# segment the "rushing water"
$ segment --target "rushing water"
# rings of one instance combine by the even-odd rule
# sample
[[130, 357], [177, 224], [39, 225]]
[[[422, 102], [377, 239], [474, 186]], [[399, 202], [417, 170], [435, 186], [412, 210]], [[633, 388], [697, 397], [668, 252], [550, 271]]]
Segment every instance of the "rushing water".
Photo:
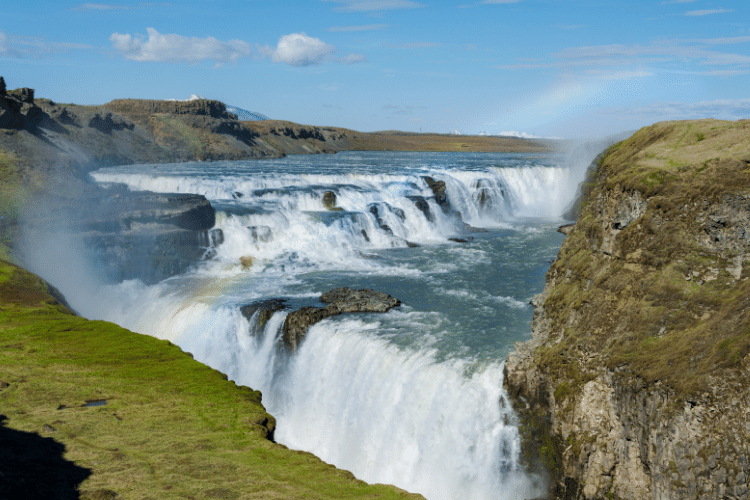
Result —
[[[307, 450], [369, 482], [390, 483], [433, 499], [522, 498], [540, 493], [518, 464], [518, 431], [502, 385], [502, 363], [515, 342], [529, 338], [532, 310], [528, 300], [544, 286], [544, 274], [563, 237], [556, 232], [564, 206], [571, 201], [580, 172], [568, 167], [560, 155], [409, 153], [345, 153], [323, 156], [295, 156], [273, 160], [129, 166], [102, 169], [92, 174], [97, 183], [126, 183], [130, 189], [204, 194], [217, 209], [217, 224], [225, 238], [192, 272], [148, 287], [136, 280], [110, 286], [72, 305], [86, 316], [114, 321], [133, 330], [173, 341], [201, 361], [228, 374], [231, 380], [262, 390], [265, 407], [277, 418], [276, 440], [292, 448]], [[320, 293], [341, 286], [381, 290], [401, 299], [404, 305], [384, 314], [341, 315], [313, 325], [297, 353], [290, 357], [276, 347], [286, 312], [278, 312], [263, 326], [242, 316], [240, 306], [265, 298], [285, 298], [291, 306], [314, 305]], [[445, 182], [450, 211], [438, 206], [423, 176]], [[325, 192], [334, 191], [339, 211], [325, 211], [322, 200]]]

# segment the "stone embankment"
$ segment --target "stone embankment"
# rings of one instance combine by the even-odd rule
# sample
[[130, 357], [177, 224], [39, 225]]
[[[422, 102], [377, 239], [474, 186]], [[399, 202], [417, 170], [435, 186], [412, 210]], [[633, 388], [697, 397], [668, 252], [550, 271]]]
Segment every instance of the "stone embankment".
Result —
[[609, 148], [585, 186], [580, 216], [574, 227], [565, 228], [567, 236], [549, 271], [544, 291], [534, 299], [533, 339], [517, 346], [506, 362], [506, 384], [524, 420], [525, 454], [530, 467], [543, 463], [553, 476], [550, 498], [583, 499], [747, 499], [750, 452], [750, 268], [750, 122], [699, 121], [658, 123]]

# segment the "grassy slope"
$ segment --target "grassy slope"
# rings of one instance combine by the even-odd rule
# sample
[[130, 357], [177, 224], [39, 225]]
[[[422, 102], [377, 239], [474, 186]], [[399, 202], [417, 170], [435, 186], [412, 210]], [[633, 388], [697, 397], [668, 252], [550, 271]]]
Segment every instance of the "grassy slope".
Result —
[[[260, 393], [225, 380], [223, 375], [199, 363], [170, 343], [127, 331], [111, 323], [87, 320], [73, 315], [50, 295], [48, 286], [37, 277], [5, 261], [0, 262], [0, 413], [6, 417], [5, 428], [48, 436], [65, 446], [64, 459], [91, 472], [80, 488], [83, 498], [107, 498], [112, 490], [124, 498], [420, 498], [388, 486], [366, 484], [304, 452], [291, 451], [266, 439], [275, 422], [260, 403]], [[56, 497], [63, 489], [50, 470], [24, 470], [23, 497]], [[13, 495], [17, 480], [0, 481], [0, 496]], [[16, 463], [0, 453], [0, 476]], [[106, 405], [84, 407], [91, 400], [106, 400]], [[4, 440], [6, 430], [0, 429], [0, 441]]]
[[351, 149], [357, 150], [390, 151], [458, 152], [478, 152], [539, 153], [550, 152], [553, 148], [551, 144], [541, 141], [508, 137], [484, 136], [471, 136], [444, 134], [416, 134], [380, 132], [376, 133], [362, 133], [352, 140]]
[[604, 232], [593, 202], [584, 207], [575, 229], [563, 244], [559, 256], [549, 273], [558, 278], [544, 306], [553, 331], [561, 335], [559, 343], [541, 348], [539, 362], [550, 371], [578, 384], [564, 383], [554, 393], [559, 400], [593, 374], [597, 366], [628, 366], [631, 372], [647, 382], [662, 381], [684, 398], [707, 389], [714, 375], [732, 378], [740, 373], [750, 349], [750, 277], [747, 262], [739, 279], [735, 280], [727, 271], [731, 254], [709, 250], [697, 242], [704, 230], [701, 222], [707, 210], [723, 202], [726, 196], [750, 193], [750, 121], [729, 122], [704, 120], [661, 123], [642, 129], [627, 140], [612, 147], [600, 165], [592, 187], [592, 196], [608, 192], [639, 192], [648, 202], [647, 213], [617, 234], [615, 259], [594, 250], [601, 244]]

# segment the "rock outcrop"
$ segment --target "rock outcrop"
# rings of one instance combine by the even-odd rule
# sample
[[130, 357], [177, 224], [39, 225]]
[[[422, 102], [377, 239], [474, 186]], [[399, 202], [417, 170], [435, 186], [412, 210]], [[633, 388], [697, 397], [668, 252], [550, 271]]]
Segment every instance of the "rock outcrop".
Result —
[[304, 307], [289, 314], [286, 319], [283, 328], [283, 345], [291, 352], [295, 352], [310, 326], [326, 318], [345, 313], [378, 312], [383, 313], [401, 304], [400, 300], [382, 292], [365, 289], [355, 290], [345, 287], [332, 290], [321, 295], [320, 301], [330, 304], [323, 308], [315, 307]]
[[34, 90], [29, 88], [22, 88], [10, 91], [7, 91], [6, 85], [4, 79], [0, 83], [0, 128], [11, 129], [18, 129], [35, 128], [44, 117], [43, 111], [34, 103]]
[[168, 194], [148, 192], [131, 192], [122, 186], [106, 189], [90, 186], [75, 198], [49, 197], [39, 204], [39, 210], [28, 209], [25, 219], [25, 233], [30, 236], [30, 241], [44, 241], [72, 237], [85, 243], [82, 251], [86, 252], [102, 277], [115, 281], [137, 278], [148, 284], [182, 273], [202, 259], [211, 256], [215, 247], [223, 241], [221, 229], [212, 229], [215, 222], [215, 210], [204, 196], [188, 194]]
[[544, 463], [553, 477], [551, 497], [571, 499], [747, 499], [750, 463], [750, 289], [750, 122], [701, 121], [659, 123], [608, 149], [591, 179], [577, 224], [565, 229], [567, 237], [548, 273], [544, 291], [534, 299], [533, 340], [518, 345], [505, 364], [506, 385], [526, 423], [524, 447], [531, 467], [537, 460]]
[[451, 209], [450, 205], [447, 198], [446, 190], [446, 186], [445, 182], [441, 180], [437, 181], [431, 177], [427, 176], [423, 176], [423, 179], [433, 193], [436, 202], [438, 206], [440, 206], [444, 213], [448, 213]]
[[[248, 321], [255, 322], [262, 329], [275, 312], [287, 309], [288, 305], [285, 299], [276, 298], [259, 300], [243, 306], [239, 309], [241, 313]], [[251, 334], [256, 334], [260, 332], [251, 326]]]

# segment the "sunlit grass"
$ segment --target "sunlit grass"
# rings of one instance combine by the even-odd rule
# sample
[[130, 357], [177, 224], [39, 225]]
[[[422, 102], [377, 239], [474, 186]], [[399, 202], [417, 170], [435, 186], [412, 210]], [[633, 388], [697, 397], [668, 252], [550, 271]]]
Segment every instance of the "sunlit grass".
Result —
[[[0, 260], [0, 381], [10, 384], [0, 392], [0, 413], [7, 417], [6, 427], [51, 437], [66, 446], [65, 459], [93, 472], [79, 487], [83, 493], [109, 489], [124, 498], [407, 498], [417, 498], [390, 486], [366, 484], [304, 452], [291, 451], [268, 440], [276, 422], [262, 407], [260, 393], [227, 381], [224, 375], [199, 363], [167, 341], [133, 333], [111, 323], [85, 320], [72, 314], [48, 293], [50, 289], [41, 279]], [[90, 401], [107, 401], [102, 406], [84, 406]]]

